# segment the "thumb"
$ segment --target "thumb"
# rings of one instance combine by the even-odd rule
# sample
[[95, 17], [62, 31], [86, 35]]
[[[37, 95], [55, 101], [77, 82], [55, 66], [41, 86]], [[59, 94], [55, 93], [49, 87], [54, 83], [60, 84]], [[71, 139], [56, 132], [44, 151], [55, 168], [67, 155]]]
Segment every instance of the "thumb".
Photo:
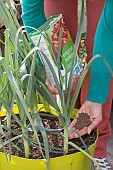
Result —
[[97, 121], [93, 121], [91, 125], [87, 128], [87, 132], [90, 136], [91, 131], [95, 129], [98, 125], [99, 123]]

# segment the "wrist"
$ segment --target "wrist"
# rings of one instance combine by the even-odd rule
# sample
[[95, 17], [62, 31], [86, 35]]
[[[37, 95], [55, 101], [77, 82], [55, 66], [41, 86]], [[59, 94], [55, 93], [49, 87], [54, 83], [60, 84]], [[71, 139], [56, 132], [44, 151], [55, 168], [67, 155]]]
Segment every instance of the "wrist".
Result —
[[101, 106], [102, 104], [97, 102], [89, 101], [91, 100], [86, 100], [87, 104], [92, 105], [96, 105]]

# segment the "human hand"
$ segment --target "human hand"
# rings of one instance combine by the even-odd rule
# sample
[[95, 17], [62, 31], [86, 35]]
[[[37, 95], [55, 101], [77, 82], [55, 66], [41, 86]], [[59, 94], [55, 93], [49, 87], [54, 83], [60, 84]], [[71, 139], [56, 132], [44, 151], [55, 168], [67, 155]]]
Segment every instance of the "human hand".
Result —
[[[88, 101], [86, 100], [79, 110], [76, 117], [69, 126], [69, 130], [71, 128], [73, 128], [74, 131], [75, 129], [74, 127], [77, 121], [77, 117], [78, 117], [80, 113], [87, 113], [89, 116], [92, 123], [90, 123], [92, 124], [88, 126], [90, 127], [85, 127], [81, 130], [77, 132], [81, 135], [79, 136], [82, 136], [86, 134], [90, 134], [93, 129], [95, 129], [102, 120], [102, 104], [97, 103]], [[77, 133], [72, 131], [71, 129], [69, 132], [69, 137], [70, 139], [75, 138], [79, 137], [78, 136], [78, 134]]]
[[57, 88], [54, 87], [49, 80], [48, 76], [46, 74], [46, 84], [49, 89], [53, 95], [54, 95], [58, 94], [58, 92]]
[[[54, 87], [49, 80], [48, 76], [46, 74], [46, 84], [53, 95], [54, 94], [58, 94], [58, 92], [57, 88]], [[72, 90], [76, 91], [74, 90], [76, 90], [76, 86], [80, 77], [81, 76], [77, 74], [73, 74], [72, 78], [71, 89]]]
[[80, 77], [80, 75], [78, 74], [73, 74], [72, 79], [71, 87], [71, 91], [74, 90], [75, 92], [77, 84]]

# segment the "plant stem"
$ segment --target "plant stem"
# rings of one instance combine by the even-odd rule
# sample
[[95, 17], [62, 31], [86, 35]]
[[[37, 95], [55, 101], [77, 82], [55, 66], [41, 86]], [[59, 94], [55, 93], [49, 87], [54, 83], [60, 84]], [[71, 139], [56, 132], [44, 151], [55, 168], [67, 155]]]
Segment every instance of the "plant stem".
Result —
[[29, 146], [27, 140], [25, 138], [28, 138], [28, 135], [27, 134], [23, 135], [26, 137], [23, 139], [24, 141], [24, 146], [25, 154], [25, 158], [29, 158]]
[[[37, 133], [38, 132], [34, 132], [34, 137], [33, 138], [35, 142], [37, 138], [36, 139]], [[37, 126], [38, 124], [37, 120], [35, 118], [34, 120], [34, 126]]]
[[[0, 138], [0, 146], [2, 144], [2, 140]], [[3, 152], [3, 148], [0, 148], [0, 152]]]
[[[31, 111], [34, 125], [36, 128], [38, 126], [38, 122], [34, 113], [37, 113], [37, 104], [34, 104], [34, 107], [33, 105]], [[37, 139], [37, 132], [35, 130], [33, 138], [35, 142]]]
[[64, 126], [64, 154], [65, 156], [68, 152], [68, 126]]
[[[7, 126], [10, 130], [11, 122], [11, 117], [10, 113], [7, 112], [6, 114], [7, 120]], [[10, 131], [8, 129], [8, 134], [10, 137]]]
[[[23, 137], [24, 144], [25, 158], [29, 158], [29, 145], [27, 140], [25, 139], [28, 139], [28, 135], [26, 131], [26, 134], [24, 131], [23, 133], [25, 137], [24, 139]], [[25, 119], [24, 126], [25, 128], [26, 126], [26, 121]]]

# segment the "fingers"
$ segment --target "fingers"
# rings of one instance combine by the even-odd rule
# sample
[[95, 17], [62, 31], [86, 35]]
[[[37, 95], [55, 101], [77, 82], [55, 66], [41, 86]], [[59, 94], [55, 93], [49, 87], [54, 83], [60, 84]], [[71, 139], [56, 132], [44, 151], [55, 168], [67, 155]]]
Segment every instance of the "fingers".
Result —
[[95, 129], [102, 120], [102, 117], [98, 117], [94, 120], [93, 120], [92, 124], [88, 127], [87, 132], [89, 135], [93, 129]]
[[[89, 128], [85, 127], [81, 130], [79, 131], [76, 130], [76, 132], [71, 130], [70, 129], [69, 135], [69, 139], [78, 138], [80, 134], [80, 136], [82, 136], [86, 134], [87, 134], [87, 129]], [[74, 127], [73, 130], [75, 130]], [[79, 135], [78, 136], [78, 134], [79, 134]]]
[[56, 94], [58, 94], [58, 91], [56, 87], [55, 89], [54, 85], [53, 87], [49, 80], [47, 76], [46, 77], [46, 84], [49, 89], [53, 95]]
[[76, 90], [76, 88], [78, 81], [80, 77], [80, 75], [76, 74], [74, 74], [72, 78], [72, 82], [71, 87], [72, 90]]
[[[73, 138], [74, 135], [72, 134], [76, 132], [72, 131], [75, 130], [75, 128], [73, 128], [75, 126], [77, 119], [74, 119], [69, 126], [69, 137], [70, 139]], [[72, 130], [70, 129], [74, 129]]]
[[[46, 78], [46, 84], [53, 95], [54, 94], [58, 94], [58, 91], [56, 87], [55, 89], [54, 85], [53, 87], [49, 80], [47, 75]], [[72, 78], [72, 81], [71, 88], [73, 90], [77, 89], [76, 88], [77, 83], [80, 77], [80, 75], [76, 74], [74, 74]]]
[[[76, 130], [78, 133], [75, 132], [75, 128], [73, 128], [75, 126], [77, 120], [75, 118], [74, 121], [70, 124], [69, 128], [72, 128], [72, 129], [69, 130], [69, 137], [70, 139], [74, 138], [78, 138], [80, 136], [78, 135], [82, 136], [86, 134], [90, 134], [93, 129], [95, 129], [102, 120], [102, 118], [100, 117], [98, 117], [94, 119], [92, 123], [89, 127], [84, 127], [82, 130], [78, 131]], [[79, 132], [79, 135], [78, 134]]]
[[90, 134], [92, 130], [96, 128], [102, 120], [102, 104], [97, 103], [89, 101], [86, 100], [82, 106], [79, 110], [77, 114], [77, 116], [75, 120], [70, 124], [69, 128], [73, 128], [69, 131], [69, 137], [70, 139], [75, 138], [79, 137], [78, 136], [78, 134], [74, 131], [75, 129], [76, 120], [80, 113], [87, 113], [89, 116], [91, 121], [91, 125], [89, 125], [89, 126], [82, 129], [83, 130], [78, 131], [79, 135], [82, 136], [86, 134]]
[[69, 126], [69, 128], [73, 128], [77, 121], [76, 117], [71, 123]]

